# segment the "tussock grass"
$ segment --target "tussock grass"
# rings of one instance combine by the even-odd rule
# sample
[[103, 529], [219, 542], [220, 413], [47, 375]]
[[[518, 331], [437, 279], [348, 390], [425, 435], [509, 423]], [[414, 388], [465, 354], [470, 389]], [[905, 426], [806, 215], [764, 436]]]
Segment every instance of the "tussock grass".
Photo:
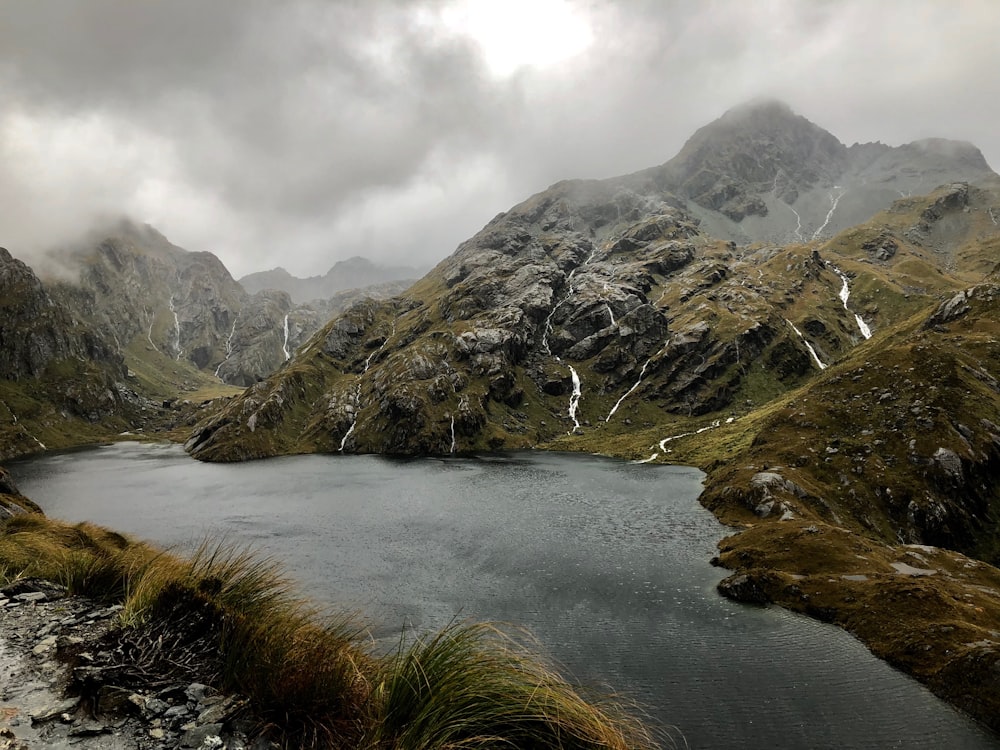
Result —
[[589, 700], [548, 666], [523, 643], [489, 623], [455, 623], [428, 639], [418, 639], [409, 646], [401, 645], [397, 653], [383, 664], [373, 703], [377, 712], [371, 746], [415, 750], [422, 748], [537, 748], [622, 749], [654, 746], [651, 735], [638, 723], [628, 717], [621, 705], [606, 697]]
[[164, 679], [200, 679], [222, 690], [247, 696], [264, 732], [286, 747], [391, 750], [504, 747], [625, 750], [655, 747], [652, 735], [628, 714], [626, 703], [580, 691], [532, 652], [524, 638], [516, 638], [489, 624], [455, 623], [434, 635], [405, 642], [390, 656], [375, 657], [364, 628], [349, 618], [324, 615], [299, 597], [274, 561], [227, 543], [205, 542], [186, 559], [90, 524], [67, 524], [30, 513], [0, 522], [0, 583], [33, 576], [64, 584], [71, 592], [123, 603], [116, 639], [121, 653], [138, 655], [143, 661], [132, 669], [123, 663], [120, 676], [158, 674]]

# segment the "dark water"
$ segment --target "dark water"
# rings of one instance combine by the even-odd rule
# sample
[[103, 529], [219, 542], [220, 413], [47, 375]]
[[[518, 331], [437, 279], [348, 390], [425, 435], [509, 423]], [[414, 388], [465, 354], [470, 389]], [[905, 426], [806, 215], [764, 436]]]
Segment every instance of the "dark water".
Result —
[[722, 599], [713, 590], [722, 573], [707, 563], [725, 530], [696, 502], [702, 474], [694, 469], [630, 465], [587, 456], [533, 453], [469, 460], [394, 460], [377, 457], [306, 456], [237, 465], [205, 465], [190, 460], [175, 446], [118, 445], [8, 465], [22, 490], [54, 517], [92, 521], [165, 544], [186, 545], [210, 532], [220, 532], [280, 557], [312, 598], [364, 613], [376, 638], [396, 639], [401, 627], [437, 628], [457, 617], [486, 618], [527, 626], [549, 652], [579, 680], [613, 687], [640, 700], [658, 723], [675, 726], [691, 748], [983, 748], [1000, 746], [998, 739], [874, 657], [844, 632], [780, 610], [746, 607]]

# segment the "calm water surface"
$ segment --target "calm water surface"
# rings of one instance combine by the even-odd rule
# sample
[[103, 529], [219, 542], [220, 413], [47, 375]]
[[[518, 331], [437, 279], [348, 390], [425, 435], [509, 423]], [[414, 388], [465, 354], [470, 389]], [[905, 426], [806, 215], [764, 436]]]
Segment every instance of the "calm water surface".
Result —
[[725, 530], [697, 502], [702, 474], [690, 468], [639, 466], [581, 455], [526, 453], [471, 459], [395, 460], [372, 456], [301, 456], [235, 465], [200, 464], [174, 446], [125, 443], [91, 450], [51, 455], [9, 465], [22, 491], [56, 518], [91, 521], [164, 544], [187, 547], [211, 532], [248, 542], [280, 559], [313, 599], [365, 614], [374, 638], [396, 641], [401, 628], [436, 629], [457, 618], [493, 619], [528, 627], [547, 651], [581, 682], [610, 686], [639, 700], [659, 724], [670, 727], [692, 748], [985, 748], [1000, 746], [996, 738], [869, 653], [844, 631], [781, 611], [737, 605], [718, 596], [713, 589], [723, 573], [707, 564]]

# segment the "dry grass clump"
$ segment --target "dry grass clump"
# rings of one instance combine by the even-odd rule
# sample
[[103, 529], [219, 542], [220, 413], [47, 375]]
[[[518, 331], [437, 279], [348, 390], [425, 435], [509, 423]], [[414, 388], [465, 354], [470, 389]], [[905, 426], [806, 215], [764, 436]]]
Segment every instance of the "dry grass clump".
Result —
[[563, 748], [623, 750], [656, 746], [648, 730], [627, 715], [621, 704], [605, 697], [588, 700], [526, 647], [525, 643], [487, 623], [454, 624], [430, 637], [399, 648], [396, 654], [380, 664], [379, 681], [375, 690], [372, 747], [414, 750], [421, 748]]
[[285, 747], [390, 750], [503, 747], [625, 750], [655, 747], [652, 736], [617, 701], [581, 694], [519, 641], [490, 624], [453, 624], [435, 635], [403, 644], [389, 657], [373, 656], [364, 629], [347, 618], [325, 617], [296, 594], [273, 561], [229, 544], [205, 542], [186, 560], [87, 523], [70, 525], [30, 513], [0, 522], [0, 584], [34, 576], [63, 584], [73, 593], [123, 603], [119, 629], [113, 635], [123, 662], [108, 666], [122, 681], [195, 679], [247, 697], [264, 731]]

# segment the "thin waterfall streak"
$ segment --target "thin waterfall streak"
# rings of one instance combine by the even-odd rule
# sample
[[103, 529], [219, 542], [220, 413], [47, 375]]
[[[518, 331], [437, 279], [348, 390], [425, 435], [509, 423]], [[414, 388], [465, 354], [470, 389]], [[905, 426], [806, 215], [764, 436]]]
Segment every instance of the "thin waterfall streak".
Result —
[[291, 357], [288, 347], [289, 331], [289, 327], [288, 322], [289, 316], [287, 313], [284, 317], [283, 328], [284, 337], [282, 347], [282, 349], [285, 361], [289, 360]]
[[803, 342], [805, 345], [815, 363], [820, 370], [824, 370], [828, 367], [820, 359], [813, 346], [790, 320], [786, 319], [786, 321], [793, 330]]
[[220, 377], [220, 372], [222, 367], [230, 358], [233, 352], [233, 347], [232, 342], [235, 332], [237, 321], [239, 317], [239, 313], [237, 313], [233, 320], [232, 327], [225, 344], [226, 351], [226, 355], [223, 361], [218, 366], [214, 374], [216, 377]]
[[[813, 240], [817, 239], [829, 223], [836, 209], [840, 199], [846, 192], [846, 190], [842, 190], [834, 197], [832, 190], [829, 194], [832, 204], [831, 208], [827, 214], [823, 223], [815, 232], [812, 237]], [[835, 186], [835, 189], [839, 189], [839, 186]]]
[[341, 453], [344, 451], [348, 440], [355, 430], [358, 420], [361, 408], [361, 389], [363, 376], [368, 372], [374, 357], [384, 349], [395, 332], [395, 323], [393, 322], [390, 334], [381, 345], [366, 358], [363, 370], [358, 376], [355, 389], [354, 409], [352, 421], [348, 430], [342, 438], [339, 449]]
[[652, 357], [646, 361], [641, 369], [638, 379], [635, 383], [615, 404], [610, 411], [605, 421], [608, 423], [613, 415], [614, 415], [624, 400], [636, 390], [641, 383], [647, 368], [652, 359]]
[[179, 318], [174, 303], [174, 295], [171, 295], [169, 299], [168, 306], [174, 317], [175, 329], [175, 338], [174, 342], [175, 360], [179, 360], [182, 352], [180, 342], [180, 325]]
[[871, 338], [872, 333], [870, 328], [860, 315], [850, 310], [848, 306], [848, 302], [850, 295], [849, 280], [845, 273], [835, 266], [830, 266], [833, 270], [841, 279], [843, 284], [839, 293], [839, 297], [845, 310], [854, 315], [855, 321], [862, 335], [866, 340]]
[[573, 385], [573, 391], [571, 395], [568, 412], [570, 418], [574, 423], [574, 428], [571, 432], [575, 432], [580, 429], [580, 424], [576, 416], [577, 410], [582, 393], [582, 383], [576, 371], [572, 366], [568, 366], [570, 371]]

